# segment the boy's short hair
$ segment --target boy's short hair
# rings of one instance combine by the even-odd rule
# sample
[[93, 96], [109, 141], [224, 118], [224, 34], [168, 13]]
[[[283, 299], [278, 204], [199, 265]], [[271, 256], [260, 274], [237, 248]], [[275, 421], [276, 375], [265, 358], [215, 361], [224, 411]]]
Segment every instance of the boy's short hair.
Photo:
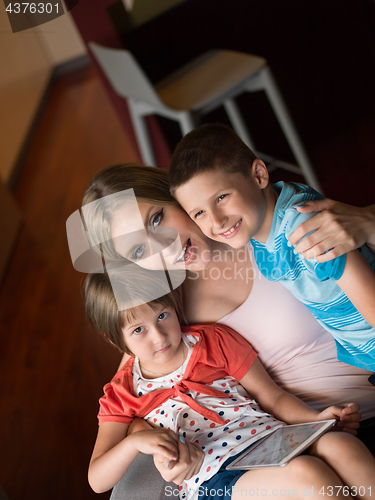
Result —
[[[86, 315], [91, 325], [103, 335], [105, 339], [117, 347], [120, 351], [133, 355], [124, 340], [123, 329], [126, 324], [136, 318], [136, 307], [133, 303], [146, 304], [153, 309], [160, 304], [164, 307], [170, 307], [174, 309], [180, 322], [182, 321], [183, 315], [181, 299], [178, 290], [174, 290], [158, 298], [145, 302], [143, 298], [153, 292], [156, 297], [161, 290], [165, 290], [165, 271], [152, 271], [143, 269], [138, 266], [128, 266], [128, 270], [115, 273], [93, 273], [86, 276], [84, 287]], [[120, 298], [113, 291], [114, 286], [118, 291], [123, 284], [123, 291]], [[121, 300], [121, 311], [118, 306], [118, 300]], [[135, 267], [139, 269], [134, 272]], [[147, 289], [147, 293], [143, 293]]]
[[229, 173], [241, 172], [246, 177], [249, 175], [252, 164], [258, 158], [251, 150], [230, 127], [217, 123], [215, 124], [205, 124], [193, 130], [183, 137], [177, 146], [173, 154], [169, 170], [170, 192], [174, 196], [176, 189], [187, 182], [195, 176], [201, 173], [215, 170], [219, 168]]

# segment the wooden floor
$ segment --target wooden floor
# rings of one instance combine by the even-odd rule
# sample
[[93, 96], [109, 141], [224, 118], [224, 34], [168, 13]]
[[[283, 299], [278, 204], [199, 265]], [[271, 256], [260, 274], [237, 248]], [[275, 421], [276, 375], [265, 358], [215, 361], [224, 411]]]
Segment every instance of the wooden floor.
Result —
[[97, 336], [88, 326], [84, 316], [80, 288], [83, 275], [73, 270], [67, 245], [65, 221], [80, 205], [83, 193], [93, 174], [100, 168], [110, 163], [135, 160], [135, 155], [96, 76], [89, 70], [62, 79], [54, 88], [50, 102], [38, 130], [15, 193], [25, 219], [11, 262], [0, 292], [1, 347], [0, 352], [1, 379], [0, 386], [0, 482], [11, 500], [84, 500], [98, 497], [87, 484], [87, 467], [97, 430], [96, 415], [103, 385], [113, 374], [120, 358], [119, 354]]
[[[67, 217], [80, 206], [82, 195], [93, 174], [102, 167], [115, 162], [135, 160], [135, 154], [93, 70], [87, 69], [58, 81], [53, 90], [49, 105], [44, 114], [14, 193], [24, 215], [24, 223], [0, 291], [1, 348], [0, 353], [0, 483], [11, 500], [86, 500], [97, 498], [108, 498], [109, 494], [98, 496], [91, 491], [87, 482], [87, 467], [97, 429], [96, 415], [103, 385], [110, 379], [120, 359], [119, 354], [97, 336], [88, 326], [85, 320], [80, 289], [83, 276], [72, 268], [66, 239], [65, 224]], [[326, 193], [346, 201], [363, 205], [374, 201], [375, 131], [375, 116], [369, 117], [310, 153]]]

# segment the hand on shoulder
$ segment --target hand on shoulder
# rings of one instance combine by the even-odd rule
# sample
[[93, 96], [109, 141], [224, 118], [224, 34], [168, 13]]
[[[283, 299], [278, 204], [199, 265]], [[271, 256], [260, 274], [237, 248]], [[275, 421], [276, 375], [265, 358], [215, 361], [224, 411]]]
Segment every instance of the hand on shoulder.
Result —
[[[302, 213], [320, 212], [299, 226], [292, 234], [289, 239], [295, 249], [307, 259], [317, 258], [318, 262], [325, 262], [340, 256], [365, 244], [366, 243], [375, 252], [375, 204], [368, 207], [356, 207], [328, 199], [310, 201], [303, 207], [297, 209]], [[304, 238], [311, 231], [310, 235]]]

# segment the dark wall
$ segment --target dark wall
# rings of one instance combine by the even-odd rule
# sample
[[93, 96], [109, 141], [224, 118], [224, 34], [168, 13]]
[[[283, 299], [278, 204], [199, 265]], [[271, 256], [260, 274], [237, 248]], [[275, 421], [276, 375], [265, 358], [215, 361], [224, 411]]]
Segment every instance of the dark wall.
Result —
[[[372, 0], [189, 0], [134, 31], [126, 32], [126, 13], [120, 1], [107, 0], [81, 0], [71, 12], [85, 41], [93, 40], [111, 46], [126, 46], [132, 50], [151, 79], [156, 81], [193, 57], [211, 48], [224, 48], [243, 51], [262, 56], [268, 60], [308, 152], [312, 153], [314, 149], [375, 110], [375, 6]], [[285, 159], [289, 159], [290, 153], [265, 98], [257, 96], [245, 95], [239, 101], [258, 148]], [[129, 120], [123, 105], [107, 85], [108, 90], [125, 126], [129, 128]], [[177, 140], [172, 129], [161, 122], [162, 129], [173, 138], [169, 141], [172, 147]], [[220, 112], [207, 120], [226, 119]]]
[[[328, 137], [375, 109], [375, 9], [373, 0], [233, 0], [190, 0], [175, 9], [131, 33], [125, 34], [123, 40], [135, 54], [152, 80], [156, 81], [169, 72], [201, 52], [213, 48], [224, 48], [248, 52], [265, 57], [271, 67], [307, 148], [313, 148]], [[242, 104], [247, 119], [268, 127], [268, 110], [251, 99], [247, 105], [246, 98]], [[264, 112], [267, 119], [261, 120]], [[255, 119], [250, 118], [255, 112]]]

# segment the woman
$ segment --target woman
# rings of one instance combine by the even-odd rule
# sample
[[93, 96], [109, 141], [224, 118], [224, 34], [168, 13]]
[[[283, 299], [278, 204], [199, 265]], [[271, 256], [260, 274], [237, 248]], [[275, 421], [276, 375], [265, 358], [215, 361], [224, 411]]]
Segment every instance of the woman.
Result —
[[[172, 227], [177, 231], [181, 242], [181, 247], [172, 262], [176, 269], [187, 269], [187, 278], [181, 287], [186, 319], [189, 323], [219, 322], [228, 325], [245, 337], [258, 353], [260, 359], [275, 382], [302, 399], [316, 409], [351, 401], [360, 403], [362, 419], [359, 437], [374, 451], [375, 419], [375, 387], [368, 382], [369, 372], [342, 363], [337, 360], [335, 343], [331, 336], [320, 326], [307, 309], [279, 284], [266, 281], [261, 275], [253, 261], [251, 245], [237, 250], [207, 239], [196, 225], [176, 203], [169, 193], [167, 174], [162, 170], [136, 165], [117, 165], [101, 170], [95, 175], [84, 196], [83, 205], [133, 187], [144, 226], [151, 228]], [[322, 213], [310, 220], [300, 231], [321, 228], [299, 245], [301, 251], [313, 252], [317, 248], [320, 254], [331, 248], [336, 248], [320, 258], [325, 259], [336, 252], [345, 252], [366, 241], [373, 245], [375, 238], [375, 220], [374, 207], [359, 209], [337, 204], [330, 210], [339, 220], [336, 230], [332, 230], [331, 213]], [[99, 223], [101, 233], [118, 254], [123, 255], [121, 234], [129, 233], [130, 218], [125, 205], [117, 200], [109, 210], [102, 211], [98, 220], [85, 215], [89, 233], [95, 233]], [[151, 471], [149, 457], [139, 457], [136, 471], [142, 480], [136, 483], [130, 469], [113, 492], [112, 500], [119, 499], [125, 490], [127, 498], [151, 498], [150, 493], [141, 489], [152, 483], [152, 498], [158, 498], [157, 487], [163, 494], [164, 488], [159, 475]], [[144, 246], [140, 243], [130, 250], [141, 266]], [[140, 469], [142, 459], [147, 465], [147, 481]], [[190, 471], [189, 452], [187, 448], [186, 478]], [[320, 209], [333, 203], [326, 199]], [[339, 235], [343, 226], [349, 236]], [[128, 487], [126, 480], [133, 481]], [[297, 242], [302, 234], [297, 234]]]

